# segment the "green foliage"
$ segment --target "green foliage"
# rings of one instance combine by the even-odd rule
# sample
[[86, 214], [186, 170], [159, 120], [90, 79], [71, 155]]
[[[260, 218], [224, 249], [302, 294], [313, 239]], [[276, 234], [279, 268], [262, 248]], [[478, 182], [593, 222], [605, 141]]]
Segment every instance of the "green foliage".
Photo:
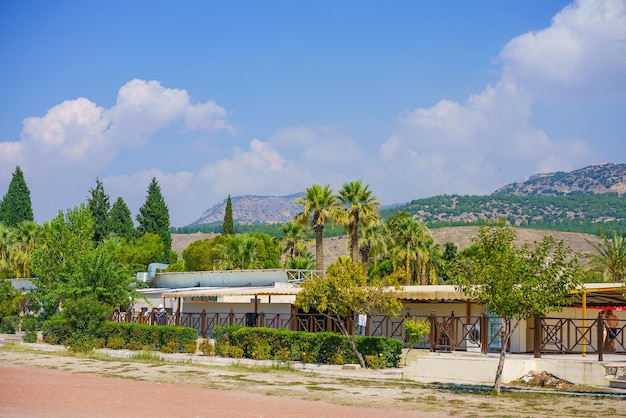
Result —
[[145, 271], [149, 263], [156, 262], [161, 258], [164, 250], [163, 243], [158, 235], [153, 233], [148, 232], [137, 238], [129, 241], [123, 238], [119, 242], [119, 244], [115, 250], [116, 255], [125, 266], [129, 274], [139, 271]]
[[72, 330], [72, 337], [75, 339], [85, 336], [94, 338], [100, 334], [100, 329], [112, 311], [110, 306], [98, 300], [95, 294], [89, 294], [74, 299], [68, 299], [64, 301], [61, 315], [66, 319]]
[[106, 339], [108, 347], [113, 342], [121, 347], [126, 347], [130, 349], [144, 349], [148, 348], [159, 349], [165, 352], [186, 352], [186, 347], [190, 344], [196, 344], [197, 336], [197, 331], [191, 328], [172, 325], [157, 326], [131, 323], [123, 323], [107, 322], [103, 325], [99, 336]]
[[222, 234], [227, 235], [234, 235], [235, 233], [233, 217], [232, 206], [231, 196], [229, 194], [227, 201], [225, 209], [224, 220], [222, 226]]
[[[222, 356], [232, 356], [233, 347], [241, 350], [243, 357], [257, 359], [273, 359], [281, 361], [300, 361], [308, 363], [343, 364], [356, 361], [356, 357], [349, 341], [346, 337], [340, 334], [328, 332], [313, 333], [307, 332], [296, 332], [283, 329], [265, 328], [261, 327], [255, 328], [231, 326], [227, 327], [219, 326], [212, 329], [216, 340], [215, 352]], [[382, 337], [356, 337], [356, 344], [359, 350], [368, 355], [374, 355], [382, 358], [386, 367], [398, 367], [403, 344], [400, 340]]]
[[160, 187], [155, 177], [153, 177], [147, 191], [147, 196], [144, 205], [140, 208], [136, 218], [139, 225], [138, 230], [140, 234], [144, 234], [148, 232], [159, 235], [164, 248], [162, 256], [156, 262], [168, 263], [172, 261], [171, 250], [171, 243], [172, 245], [171, 235], [169, 231], [170, 225], [169, 210], [161, 193]]
[[205, 356], [209, 356], [214, 354], [215, 352], [215, 347], [211, 341], [207, 340], [203, 340], [199, 345], [199, 349], [202, 353]]
[[378, 355], [382, 354], [385, 359], [386, 367], [393, 368], [398, 367], [400, 361], [402, 350], [404, 345], [402, 341], [396, 339], [384, 337], [367, 337], [359, 336], [355, 338], [355, 340], [358, 350], [365, 356], [370, 355]]
[[114, 336], [110, 337], [106, 340], [106, 347], [112, 349], [118, 350], [124, 348], [125, 346], [125, 342], [123, 337], [119, 337]]
[[380, 211], [384, 220], [401, 210], [407, 212], [424, 222], [431, 228], [450, 226], [473, 225], [484, 226], [486, 220], [496, 221], [501, 218], [507, 219], [508, 223], [517, 227], [598, 234], [598, 224], [608, 230], [615, 230], [620, 234], [626, 231], [624, 221], [626, 217], [626, 200], [616, 194], [595, 195], [591, 194], [569, 194], [565, 196], [519, 196], [513, 195], [475, 196], [443, 195], [420, 199]]
[[6, 194], [5, 194], [0, 202], [0, 223], [8, 227], [15, 227], [23, 221], [34, 221], [31, 201], [30, 196], [30, 191], [27, 185], [21, 168], [17, 166], [14, 172]]
[[615, 230], [609, 236], [603, 231], [601, 231], [602, 242], [598, 244], [587, 241], [594, 248], [595, 252], [587, 255], [588, 264], [585, 267], [586, 271], [596, 275], [606, 282], [618, 283], [622, 283], [626, 281], [626, 231], [620, 236]]
[[120, 196], [113, 204], [109, 213], [109, 232], [120, 238], [124, 238], [125, 240], [130, 241], [137, 237], [137, 233], [132, 218], [130, 210], [122, 198]]
[[231, 346], [230, 346], [228, 350], [228, 356], [234, 358], [243, 358], [244, 354], [244, 350], [239, 347]]
[[381, 369], [386, 367], [386, 363], [387, 363], [386, 359], [382, 353], [378, 355], [366, 355], [365, 358], [366, 363], [367, 367], [374, 369]]
[[88, 200], [87, 206], [91, 213], [94, 224], [93, 228], [94, 232], [93, 238], [96, 243], [102, 241], [108, 236], [110, 228], [109, 221], [109, 215], [110, 207], [109, 196], [105, 194], [102, 182], [98, 179], [96, 179], [96, 187], [89, 190], [91, 196]]
[[532, 247], [527, 245], [519, 249], [514, 246], [515, 232], [501, 220], [497, 226], [490, 225], [481, 227], [470, 256], [458, 257], [452, 276], [459, 289], [479, 303], [488, 305], [490, 311], [504, 320], [506, 325], [501, 332], [501, 355], [494, 386], [497, 393], [500, 393], [500, 384], [506, 349], [511, 335], [518, 323], [511, 327], [511, 320], [522, 320], [537, 316], [543, 316], [552, 311], [559, 310], [570, 302], [567, 296], [582, 283], [583, 274], [577, 259], [569, 248], [561, 242], [556, 243], [551, 236], [545, 236], [541, 242], [535, 242]]
[[95, 337], [93, 336], [81, 334], [82, 335], [77, 335], [72, 337], [68, 342], [68, 350], [73, 352], [86, 353], [92, 351], [95, 347]]
[[215, 237], [196, 241], [191, 243], [182, 253], [183, 258], [185, 265], [187, 271], [210, 271], [215, 270], [216, 265], [222, 257], [221, 246], [225, 245], [228, 241], [228, 237], [220, 235]]
[[60, 212], [58, 216], [44, 225], [40, 244], [32, 251], [32, 269], [37, 278], [32, 280], [37, 288], [32, 293], [35, 300], [44, 310], [44, 317], [56, 313], [62, 303], [72, 303], [84, 298], [105, 305], [110, 312], [117, 306], [125, 306], [136, 296], [130, 285], [134, 280], [120, 260], [117, 242], [109, 240], [96, 244], [92, 241], [93, 231], [93, 220], [90, 212], [83, 204], [67, 212], [65, 216]]
[[409, 349], [419, 344], [426, 335], [430, 334], [431, 326], [430, 322], [426, 320], [420, 320], [412, 318], [405, 318], [404, 322], [405, 330], [406, 337]]
[[65, 344], [66, 341], [71, 338], [72, 332], [70, 325], [67, 320], [58, 315], [54, 315], [46, 320], [42, 323], [42, 333], [44, 341], [51, 344]]

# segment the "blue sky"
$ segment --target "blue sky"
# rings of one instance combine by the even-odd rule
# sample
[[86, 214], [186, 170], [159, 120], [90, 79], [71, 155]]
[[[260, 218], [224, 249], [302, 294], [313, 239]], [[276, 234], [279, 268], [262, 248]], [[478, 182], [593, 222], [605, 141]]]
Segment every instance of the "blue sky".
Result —
[[524, 180], [536, 172], [572, 170], [603, 161], [626, 164], [626, 0], [535, 1], [340, 1], [297, 2], [219, 1], [0, 1], [0, 194], [5, 193], [15, 166], [21, 165], [30, 189], [36, 220], [42, 222], [86, 200], [98, 177], [113, 201], [121, 196], [135, 215], [144, 201], [150, 178], [157, 176], [170, 211], [172, 226], [184, 226], [196, 220], [204, 210], [232, 195], [285, 195], [302, 191], [313, 183], [329, 184], [336, 189], [349, 180], [363, 179], [385, 205], [441, 194], [489, 194], [504, 184]]

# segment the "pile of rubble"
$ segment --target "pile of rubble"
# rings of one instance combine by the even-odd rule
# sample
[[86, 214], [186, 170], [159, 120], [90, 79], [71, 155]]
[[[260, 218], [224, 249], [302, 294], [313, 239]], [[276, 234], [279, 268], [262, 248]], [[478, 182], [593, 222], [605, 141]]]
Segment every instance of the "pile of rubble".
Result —
[[538, 387], [560, 389], [574, 389], [577, 385], [557, 377], [545, 371], [539, 372], [535, 372], [531, 371], [517, 380], [510, 383], [516, 385], [534, 387]]

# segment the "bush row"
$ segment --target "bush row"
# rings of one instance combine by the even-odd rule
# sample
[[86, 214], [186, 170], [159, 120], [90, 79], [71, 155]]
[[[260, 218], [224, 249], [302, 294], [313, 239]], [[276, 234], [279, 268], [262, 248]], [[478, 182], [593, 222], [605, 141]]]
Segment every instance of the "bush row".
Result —
[[[197, 332], [192, 328], [170, 325], [157, 326], [128, 323], [105, 322], [95, 338], [95, 346], [99, 348], [106, 347], [116, 349], [126, 348], [136, 350], [149, 349], [171, 353], [188, 351], [191, 344], [195, 344], [197, 337]], [[69, 323], [63, 318], [53, 318], [42, 323], [42, 332], [44, 341], [53, 344], [71, 345], [73, 341], [73, 335]]]
[[[230, 355], [233, 347], [240, 349], [243, 357], [255, 359], [273, 359], [283, 361], [301, 361], [309, 363], [341, 364], [358, 362], [346, 337], [340, 334], [328, 332], [311, 333], [306, 331], [296, 332], [282, 329], [264, 328], [254, 328], [234, 326], [218, 326], [213, 328], [213, 335], [216, 341], [216, 353], [223, 355]], [[367, 361], [369, 367], [398, 367], [403, 346], [402, 342], [395, 339], [383, 337], [368, 337], [356, 336], [355, 343], [357, 348]]]

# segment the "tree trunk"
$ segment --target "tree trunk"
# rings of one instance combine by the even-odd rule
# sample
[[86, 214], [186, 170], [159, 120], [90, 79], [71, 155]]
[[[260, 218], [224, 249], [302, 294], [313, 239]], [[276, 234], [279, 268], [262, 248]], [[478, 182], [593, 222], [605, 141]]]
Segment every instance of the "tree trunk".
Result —
[[354, 220], [354, 224], [352, 225], [350, 233], [351, 233], [351, 259], [353, 263], [357, 263], [359, 258], [358, 227], [358, 214]]
[[344, 322], [339, 319], [335, 317], [331, 317], [337, 324], [339, 328], [347, 339], [351, 348], [359, 363], [362, 368], [366, 368], [364, 359], [362, 355], [358, 350], [355, 342], [353, 333], [350, 333], [345, 326]]
[[517, 327], [519, 323], [517, 321], [515, 325], [511, 330], [510, 325], [510, 320], [504, 320], [504, 328], [501, 332], [501, 349], [498, 366], [496, 372], [495, 380], [494, 385], [494, 389], [499, 396], [501, 393], [501, 386], [502, 376], [506, 354], [506, 351], [509, 344], [510, 338], [512, 334]]
[[323, 240], [322, 236], [324, 227], [323, 225], [319, 226], [314, 226], [316, 251], [316, 269], [320, 271], [324, 271], [323, 248]]

